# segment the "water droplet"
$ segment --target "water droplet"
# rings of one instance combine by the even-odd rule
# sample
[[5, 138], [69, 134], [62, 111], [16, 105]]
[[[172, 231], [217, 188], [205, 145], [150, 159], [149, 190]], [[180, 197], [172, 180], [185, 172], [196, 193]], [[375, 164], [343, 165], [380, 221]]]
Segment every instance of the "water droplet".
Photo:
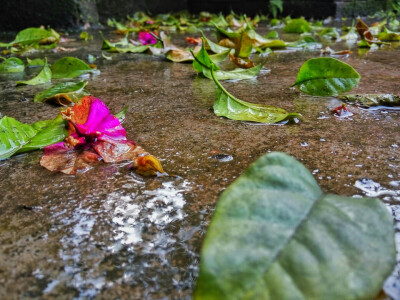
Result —
[[233, 156], [232, 155], [222, 154], [218, 154], [211, 156], [211, 158], [219, 160], [221, 162], [228, 162], [233, 160]]

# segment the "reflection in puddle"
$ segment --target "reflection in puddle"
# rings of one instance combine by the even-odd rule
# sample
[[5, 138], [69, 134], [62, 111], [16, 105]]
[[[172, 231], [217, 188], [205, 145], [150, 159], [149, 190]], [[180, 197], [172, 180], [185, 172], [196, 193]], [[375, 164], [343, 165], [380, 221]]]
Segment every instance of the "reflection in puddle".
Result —
[[[357, 180], [354, 185], [357, 188], [364, 192], [366, 196], [371, 197], [377, 197], [388, 196], [392, 199], [384, 198], [382, 199], [385, 200], [389, 200], [400, 201], [400, 190], [393, 190], [382, 187], [380, 183], [374, 182], [373, 180], [366, 178], [362, 178], [364, 179]], [[391, 181], [395, 184], [397, 182]]]
[[[396, 266], [391, 275], [386, 281], [383, 288], [386, 294], [390, 296], [394, 300], [400, 300], [400, 286], [398, 285], [400, 280], [400, 234], [400, 205], [393, 203], [398, 203], [400, 200], [400, 190], [395, 190], [389, 189], [384, 187], [379, 183], [367, 178], [363, 178], [355, 182], [354, 186], [359, 189], [368, 197], [373, 197], [380, 198], [386, 202], [388, 208], [391, 212], [395, 222], [395, 242], [397, 250], [397, 262]], [[391, 181], [390, 184], [393, 187], [399, 187], [399, 181]]]
[[[177, 290], [193, 288], [193, 278], [197, 271], [198, 255], [187, 242], [202, 228], [186, 224], [189, 213], [183, 210], [186, 203], [185, 196], [192, 188], [187, 180], [166, 177], [147, 182], [137, 182], [137, 179], [131, 177], [122, 184], [123, 188], [104, 196], [103, 201], [94, 195], [88, 196], [77, 205], [75, 201], [71, 201], [71, 206], [76, 205], [72, 212], [67, 209], [56, 215], [58, 225], [55, 231], [62, 231], [63, 235], [60, 241], [59, 256], [65, 268], [57, 278], [50, 280], [43, 292], [44, 294], [57, 293], [64, 287], [75, 289], [79, 298], [90, 298], [95, 296], [104, 288], [125, 284], [144, 287], [151, 286], [151, 289], [146, 289], [147, 296], [157, 293], [161, 286], [169, 287], [174, 286]], [[191, 216], [190, 220], [196, 219]]]

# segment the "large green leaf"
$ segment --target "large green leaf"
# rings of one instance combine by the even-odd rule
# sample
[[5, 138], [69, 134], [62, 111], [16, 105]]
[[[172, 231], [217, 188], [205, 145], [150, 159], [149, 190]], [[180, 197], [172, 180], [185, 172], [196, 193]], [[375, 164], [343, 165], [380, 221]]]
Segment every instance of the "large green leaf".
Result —
[[309, 300], [313, 299], [334, 300], [361, 300], [374, 299], [381, 289], [384, 281], [395, 265], [396, 257], [394, 238], [393, 221], [385, 206], [378, 199], [345, 197], [323, 193], [314, 178], [306, 168], [292, 157], [283, 153], [272, 153], [262, 157], [249, 167], [220, 197], [203, 245], [201, 253], [200, 272], [195, 292], [194, 299], [235, 300], [239, 299], [288, 300]]
[[52, 66], [51, 69], [53, 76], [53, 78], [57, 79], [64, 78], [73, 78], [89, 73], [96, 73], [100, 72], [96, 69], [93, 69], [87, 64], [83, 61], [77, 58], [73, 57], [63, 57], [55, 62]]
[[238, 99], [225, 90], [215, 77], [214, 71], [212, 69], [211, 74], [216, 86], [214, 106], [213, 105], [214, 113], [218, 116], [222, 116], [234, 120], [248, 121], [264, 123], [274, 123], [295, 118], [300, 116], [299, 114], [289, 113], [283, 109], [271, 106], [251, 103]]
[[23, 46], [34, 44], [51, 44], [58, 41], [60, 39], [60, 35], [52, 29], [36, 28], [28, 28], [23, 30], [18, 33], [13, 41], [9, 43], [0, 43], [0, 47], [9, 47], [14, 45]]
[[11, 57], [6, 59], [2, 57], [0, 57], [0, 61], [3, 60], [0, 64], [0, 73], [12, 73], [23, 72], [25, 68], [24, 64], [22, 60], [16, 57]]
[[50, 68], [47, 63], [47, 58], [45, 58], [45, 62], [42, 68], [38, 74], [33, 78], [29, 80], [23, 81], [17, 81], [16, 83], [17, 85], [21, 84], [28, 85], [37, 85], [49, 82], [50, 81], [51, 81], [52, 76], [52, 72]]
[[350, 90], [358, 84], [361, 77], [358, 72], [354, 70], [351, 66], [336, 59], [332, 58], [315, 58], [307, 61], [303, 64], [298, 73], [296, 82], [292, 86], [298, 86], [301, 91], [305, 93], [317, 96], [333, 96]]
[[287, 33], [302, 33], [309, 32], [311, 31], [311, 27], [309, 23], [304, 19], [302, 18], [298, 18], [300, 19], [293, 19], [287, 23], [285, 27], [282, 29]]
[[82, 98], [90, 94], [84, 89], [87, 84], [87, 81], [81, 81], [77, 83], [73, 82], [68, 82], [60, 83], [50, 88], [40, 92], [36, 94], [34, 98], [34, 102], [42, 102], [53, 99], [61, 105], [66, 105], [78, 102]]
[[339, 99], [346, 100], [346, 101], [366, 108], [378, 106], [400, 106], [400, 97], [399, 95], [387, 94], [351, 94], [347, 95], [343, 95], [338, 97]]
[[25, 124], [6, 116], [0, 119], [0, 160], [10, 157], [14, 154], [43, 148], [48, 145], [54, 144], [63, 140], [67, 136], [66, 121], [60, 116], [53, 120], [40, 121], [32, 124]]

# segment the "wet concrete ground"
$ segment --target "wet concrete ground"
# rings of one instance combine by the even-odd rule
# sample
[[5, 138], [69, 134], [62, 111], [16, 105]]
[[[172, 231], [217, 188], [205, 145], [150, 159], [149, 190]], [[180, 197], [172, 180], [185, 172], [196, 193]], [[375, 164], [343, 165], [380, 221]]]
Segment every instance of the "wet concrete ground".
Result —
[[[240, 99], [283, 107], [289, 111], [301, 113], [304, 118], [299, 124], [279, 126], [275, 125], [259, 125], [216, 117], [212, 111], [214, 84], [208, 79], [197, 77], [190, 64], [177, 64], [166, 61], [161, 57], [141, 54], [116, 54], [111, 61], [103, 60], [100, 49], [101, 42], [96, 39], [87, 43], [78, 40], [62, 46], [80, 48], [74, 53], [46, 54], [51, 64], [59, 57], [72, 55], [87, 60], [87, 54], [95, 55], [101, 74], [90, 79], [88, 90], [105, 102], [115, 114], [128, 104], [129, 108], [124, 125], [129, 137], [160, 159], [169, 176], [147, 178], [136, 175], [124, 165], [101, 164], [87, 173], [75, 176], [51, 173], [38, 164], [43, 151], [22, 154], [0, 162], [0, 299], [52, 298], [63, 299], [79, 298], [116, 299], [190, 299], [198, 273], [200, 247], [219, 194], [257, 158], [270, 151], [283, 151], [294, 156], [311, 170], [324, 191], [349, 196], [374, 195], [386, 203], [395, 220], [397, 245], [400, 251], [400, 111], [386, 109], [366, 110], [350, 106], [355, 116], [338, 120], [330, 111], [342, 103], [334, 97], [325, 98], [306, 96], [289, 86], [295, 81], [298, 69], [308, 59], [319, 55], [319, 51], [277, 51], [269, 56], [265, 68], [256, 79], [236, 82], [222, 81], [224, 87]], [[400, 93], [400, 51], [393, 47], [359, 54], [353, 47], [354, 54], [339, 58], [354, 67], [362, 76], [360, 84], [352, 93]], [[48, 86], [14, 87], [14, 80], [0, 80], [0, 113], [28, 123], [55, 117], [60, 109], [54, 105], [33, 103], [33, 95]], [[384, 286], [393, 299], [400, 299], [400, 255], [396, 269]], [[349, 48], [344, 42], [330, 45], [336, 50]], [[184, 35], [176, 35], [172, 40], [183, 45]], [[297, 36], [287, 35], [284, 40], [296, 40]], [[29, 57], [44, 57], [40, 52]]]

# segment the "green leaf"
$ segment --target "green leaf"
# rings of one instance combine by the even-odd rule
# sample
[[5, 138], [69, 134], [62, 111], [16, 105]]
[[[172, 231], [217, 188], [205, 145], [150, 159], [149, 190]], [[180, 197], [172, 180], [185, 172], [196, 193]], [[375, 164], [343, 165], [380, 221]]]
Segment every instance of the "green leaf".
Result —
[[42, 66], [44, 66], [45, 62], [43, 59], [37, 58], [32, 60], [28, 58], [27, 57], [27, 62], [29, 67]]
[[93, 39], [93, 35], [90, 34], [86, 31], [84, 31], [80, 33], [80, 37], [82, 41], [83, 40], [86, 41], [91, 40]]
[[6, 59], [2, 57], [0, 57], [0, 61], [3, 60], [0, 64], [0, 73], [12, 73], [23, 72], [25, 68], [23, 61], [20, 59], [15, 57], [11, 57]]
[[283, 28], [284, 32], [289, 33], [302, 33], [309, 32], [311, 31], [311, 27], [309, 23], [304, 19], [302, 18], [298, 18], [300, 19], [293, 19], [287, 23], [287, 25]]
[[222, 300], [253, 299], [278, 300], [308, 299], [339, 300], [373, 299], [379, 293], [386, 278], [393, 270], [396, 260], [393, 224], [393, 220], [384, 204], [377, 199], [346, 197], [323, 193], [309, 171], [299, 162], [289, 155], [282, 153], [272, 153], [263, 156], [254, 163], [232, 184], [228, 187], [220, 197], [212, 220], [206, 235], [201, 252], [200, 271], [194, 295], [195, 300], [215, 299]]
[[231, 71], [225, 71], [221, 70], [216, 64], [220, 57], [215, 61], [212, 60], [212, 57], [210, 57], [205, 49], [205, 44], [203, 39], [202, 48], [196, 55], [192, 54], [195, 58], [193, 63], [193, 67], [197, 73], [202, 73], [206, 78], [212, 79], [211, 70], [212, 65], [214, 69], [214, 75], [217, 80], [221, 80], [234, 79], [239, 80], [246, 79], [250, 79], [256, 76], [260, 71], [263, 66], [263, 63], [254, 67], [247, 69], [238, 68]]
[[336, 28], [324, 28], [319, 34], [319, 36], [323, 36], [328, 37], [332, 39], [339, 39], [340, 37], [340, 35]]
[[50, 68], [47, 63], [47, 58], [45, 58], [45, 63], [39, 73], [33, 78], [29, 80], [25, 81], [17, 81], [16, 83], [17, 85], [21, 84], [28, 85], [37, 85], [46, 83], [50, 81], [51, 81], [52, 76], [52, 72]]
[[214, 106], [214, 113], [218, 116], [222, 116], [233, 120], [248, 121], [264, 123], [275, 123], [299, 117], [300, 115], [293, 113], [288, 113], [283, 109], [271, 106], [251, 103], [238, 99], [225, 90], [215, 77], [213, 69], [211, 75], [216, 87]]
[[271, 31], [266, 35], [265, 36], [266, 39], [279, 39], [279, 35], [277, 31], [273, 30]]
[[371, 107], [380, 106], [400, 106], [400, 96], [391, 94], [351, 94], [347, 95], [342, 95], [337, 97], [340, 99], [345, 100], [348, 102], [353, 103], [359, 106], [367, 108]]
[[253, 47], [253, 40], [249, 34], [245, 31], [243, 31], [240, 36], [236, 44], [235, 51], [235, 55], [236, 57], [247, 58], [249, 57], [252, 51]]
[[277, 40], [271, 40], [267, 41], [259, 46], [260, 49], [264, 49], [269, 48], [273, 49], [280, 48], [285, 48], [287, 43], [281, 40], [275, 39]]
[[128, 42], [127, 36], [126, 36], [118, 42], [114, 43], [112, 43], [107, 40], [103, 37], [102, 32], [99, 32], [103, 40], [102, 48], [100, 49], [113, 53], [142, 53], [148, 50], [150, 48], [146, 45], [142, 45], [136, 46]]
[[205, 47], [206, 49], [218, 54], [224, 52], [228, 50], [230, 51], [232, 49], [225, 47], [221, 46], [217, 44], [206, 38], [203, 32], [201, 32], [203, 39], [203, 43], [205, 43]]
[[72, 82], [68, 82], [60, 83], [50, 88], [36, 94], [34, 98], [34, 103], [41, 102], [54, 99], [61, 105], [68, 105], [72, 103], [76, 103], [85, 96], [91, 95], [84, 89], [88, 82], [84, 81], [77, 82], [79, 83]]
[[[265, 63], [262, 63], [254, 67], [247, 69], [237, 68], [230, 71], [228, 71], [218, 70], [214, 72], [214, 75], [217, 80], [242, 80], [249, 79], [253, 78], [258, 75], [264, 64]], [[212, 79], [211, 70], [212, 69], [203, 68], [202, 73], [206, 78]]]
[[63, 57], [55, 62], [52, 66], [51, 70], [53, 74], [53, 78], [57, 79], [64, 78], [73, 78], [89, 73], [95, 73], [100, 72], [96, 69], [93, 69], [87, 64], [83, 61], [77, 58], [73, 57]]
[[0, 160], [5, 159], [15, 154], [43, 148], [46, 146], [54, 144], [63, 140], [67, 136], [66, 121], [60, 116], [53, 120], [40, 121], [32, 124], [25, 124], [6, 116], [0, 119]]
[[60, 35], [52, 29], [47, 30], [42, 28], [28, 28], [23, 30], [18, 33], [13, 41], [9, 43], [0, 43], [0, 47], [9, 47], [14, 45], [23, 46], [34, 44], [34, 43], [39, 44], [50, 44], [56, 42], [60, 39]]
[[316, 96], [333, 96], [351, 90], [358, 84], [361, 77], [351, 66], [336, 59], [332, 58], [315, 58], [307, 61], [303, 64], [298, 73], [296, 82], [292, 85], [298, 87], [302, 92]]
[[230, 39], [234, 41], [240, 38], [242, 33], [244, 29], [242, 28], [238, 29], [240, 30], [235, 31], [229, 30], [231, 29], [226, 30], [216, 25], [215, 26], [217, 35], [217, 39], [220, 40], [224, 38], [226, 38]]
[[322, 48], [322, 44], [317, 42], [313, 37], [309, 36], [305, 36], [300, 39], [300, 40], [293, 42], [286, 43], [287, 48], [288, 47], [301, 48], [310, 50], [314, 50], [320, 48]]
[[378, 34], [378, 39], [381, 41], [400, 41], [400, 34], [389, 30], [385, 27], [383, 31], [382, 32]]
[[120, 121], [121, 125], [125, 120], [126, 113], [128, 110], [128, 106], [125, 106], [122, 111], [116, 114], [115, 117], [118, 117], [116, 118]]

